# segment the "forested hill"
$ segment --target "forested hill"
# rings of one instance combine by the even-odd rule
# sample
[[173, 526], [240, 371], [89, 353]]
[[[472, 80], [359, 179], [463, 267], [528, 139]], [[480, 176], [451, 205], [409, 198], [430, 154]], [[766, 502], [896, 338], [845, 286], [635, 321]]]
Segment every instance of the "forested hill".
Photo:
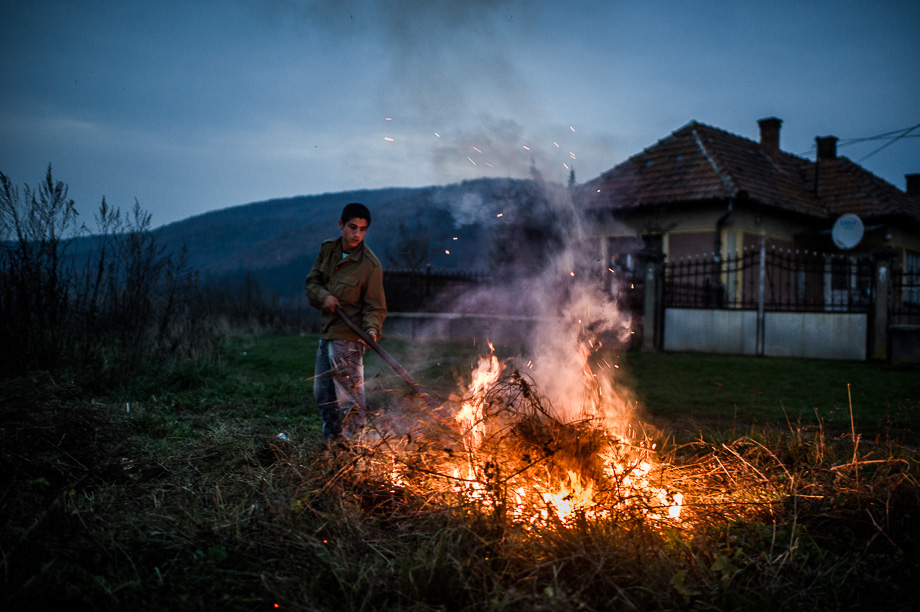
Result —
[[387, 268], [422, 267], [429, 264], [436, 269], [482, 270], [487, 268], [493, 229], [516, 210], [525, 209], [537, 196], [534, 181], [517, 179], [481, 179], [445, 186], [365, 190], [278, 199], [237, 206], [210, 212], [164, 226], [156, 230], [157, 239], [171, 249], [188, 248], [191, 266], [210, 279], [238, 279], [249, 271], [263, 287], [282, 296], [300, 294], [305, 277], [322, 241], [338, 235], [337, 222], [343, 205], [355, 201], [362, 202], [372, 211], [373, 219], [367, 238], [368, 243]]

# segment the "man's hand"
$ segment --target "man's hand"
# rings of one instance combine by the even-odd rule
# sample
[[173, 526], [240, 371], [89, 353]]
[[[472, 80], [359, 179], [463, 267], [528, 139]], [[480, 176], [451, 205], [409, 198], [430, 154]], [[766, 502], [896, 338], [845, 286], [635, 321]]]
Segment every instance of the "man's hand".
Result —
[[327, 312], [334, 313], [336, 308], [340, 305], [338, 299], [334, 296], [330, 294], [325, 297], [322, 304], [322, 309]]

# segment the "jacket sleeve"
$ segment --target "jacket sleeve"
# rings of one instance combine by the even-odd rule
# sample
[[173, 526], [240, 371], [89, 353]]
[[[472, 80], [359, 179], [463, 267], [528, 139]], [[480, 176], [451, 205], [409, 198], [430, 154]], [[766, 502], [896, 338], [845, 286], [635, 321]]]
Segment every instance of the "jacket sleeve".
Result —
[[323, 301], [330, 293], [327, 288], [328, 278], [323, 269], [324, 252], [321, 248], [312, 268], [307, 277], [305, 283], [305, 292], [310, 304], [317, 309], [322, 309]]
[[374, 331], [378, 338], [382, 337], [382, 325], [387, 314], [387, 310], [383, 286], [383, 270], [378, 264], [369, 276], [364, 297], [364, 302], [361, 313], [362, 329], [366, 332]]

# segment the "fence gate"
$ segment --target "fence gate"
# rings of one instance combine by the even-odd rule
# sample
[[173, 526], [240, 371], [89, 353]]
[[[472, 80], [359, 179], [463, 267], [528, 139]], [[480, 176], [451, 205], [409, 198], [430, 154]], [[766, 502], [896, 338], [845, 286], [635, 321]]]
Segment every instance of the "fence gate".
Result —
[[792, 357], [866, 360], [873, 286], [871, 260], [866, 257], [801, 252], [762, 247], [740, 252], [722, 260], [707, 255], [670, 262], [664, 267], [662, 349], [667, 350]]

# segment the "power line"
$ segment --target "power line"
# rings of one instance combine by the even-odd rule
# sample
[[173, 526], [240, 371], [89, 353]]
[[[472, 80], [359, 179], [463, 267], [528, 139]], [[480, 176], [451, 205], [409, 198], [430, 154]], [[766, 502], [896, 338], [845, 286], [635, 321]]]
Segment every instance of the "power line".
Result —
[[887, 142], [859, 160], [857, 163], [860, 163], [869, 157], [875, 154], [894, 143], [902, 138], [906, 137], [912, 131], [920, 127], [920, 123], [906, 129], [900, 134], [892, 138]]
[[[858, 160], [859, 163], [897, 141], [904, 138], [920, 138], [920, 134], [909, 134], [920, 126], [920, 122], [914, 126], [867, 137], [843, 139], [838, 139], [837, 143], [840, 148], [860, 143], [881, 140], [888, 140], [885, 144]], [[815, 143], [808, 151], [798, 154], [803, 157], [816, 150], [817, 146]]]

